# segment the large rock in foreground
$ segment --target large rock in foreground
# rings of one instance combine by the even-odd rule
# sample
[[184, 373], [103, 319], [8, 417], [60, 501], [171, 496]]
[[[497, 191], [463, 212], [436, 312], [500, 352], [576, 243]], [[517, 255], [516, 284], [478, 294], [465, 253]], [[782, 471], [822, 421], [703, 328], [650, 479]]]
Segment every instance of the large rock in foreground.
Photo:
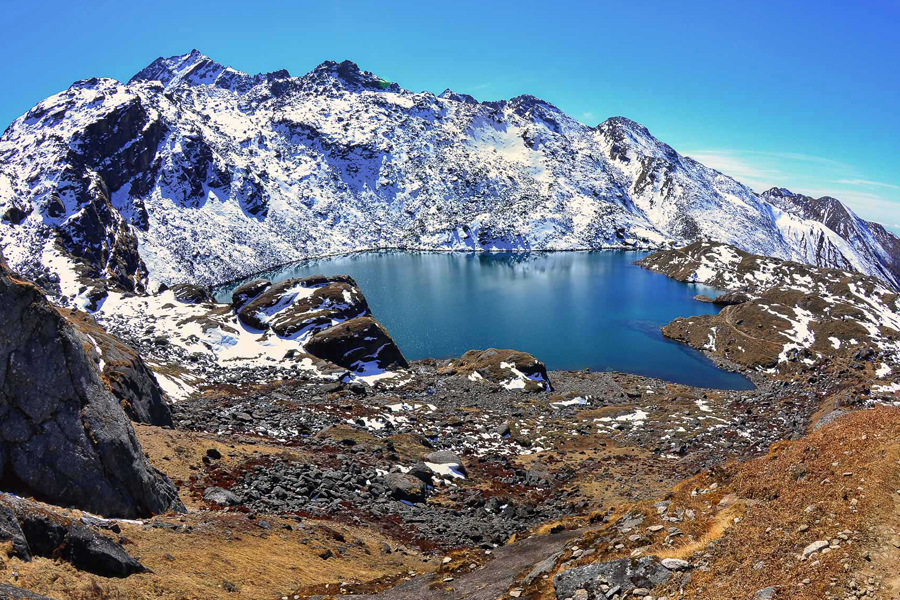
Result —
[[146, 461], [127, 416], [102, 381], [97, 367], [87, 353], [92, 343], [79, 333], [46, 299], [38, 287], [14, 277], [0, 257], [0, 484], [3, 490], [34, 496], [54, 504], [69, 505], [107, 516], [140, 517], [183, 508], [173, 484]]
[[[144, 572], [146, 568], [126, 552], [122, 545], [101, 533], [95, 528], [49, 510], [37, 504], [24, 499], [5, 496], [0, 496], [0, 517], [5, 525], [0, 528], [0, 542], [12, 542], [13, 554], [24, 561], [30, 561], [33, 556], [65, 560], [78, 569], [109, 577], [126, 577], [132, 574]], [[87, 522], [99, 520], [84, 518]]]

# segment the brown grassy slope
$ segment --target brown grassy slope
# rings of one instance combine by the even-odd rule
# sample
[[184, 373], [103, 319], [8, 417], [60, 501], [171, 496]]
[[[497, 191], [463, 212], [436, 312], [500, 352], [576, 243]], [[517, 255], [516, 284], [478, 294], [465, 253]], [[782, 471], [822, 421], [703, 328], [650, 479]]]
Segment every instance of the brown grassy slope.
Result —
[[[869, 595], [874, 598], [900, 598], [898, 574], [900, 536], [900, 408], [881, 407], [849, 414], [817, 430], [799, 441], [775, 443], [768, 455], [742, 463], [732, 463], [684, 481], [666, 498], [671, 502], [667, 514], [673, 514], [677, 508], [697, 514], [676, 524], [684, 535], [666, 540], [666, 529], [674, 523], [664, 522], [651, 502], [616, 508], [616, 514], [645, 514], [645, 520], [635, 531], [643, 538], [632, 544], [611, 526], [589, 534], [574, 544], [596, 550], [590, 557], [572, 561], [565, 568], [637, 554], [684, 558], [701, 567], [693, 570], [687, 585], [677, 576], [666, 589], [653, 590], [656, 595], [716, 600], [750, 599], [755, 591], [771, 585], [779, 586], [779, 598], [804, 599], [845, 598], [852, 581], [864, 589], [872, 576], [880, 588]], [[818, 540], [834, 541], [839, 547], [800, 561], [804, 547]], [[544, 600], [554, 598], [552, 577], [537, 583], [529, 592]], [[664, 525], [664, 530], [650, 534], [648, 526]], [[615, 542], [624, 542], [623, 548], [615, 548]]]

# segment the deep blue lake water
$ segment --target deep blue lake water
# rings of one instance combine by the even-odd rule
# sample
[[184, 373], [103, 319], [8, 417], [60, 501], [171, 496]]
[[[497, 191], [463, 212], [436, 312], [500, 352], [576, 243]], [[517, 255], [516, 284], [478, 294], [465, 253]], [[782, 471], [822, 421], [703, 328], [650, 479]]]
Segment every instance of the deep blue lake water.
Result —
[[[502, 253], [471, 254], [457, 253], [373, 252], [306, 261], [258, 276], [274, 280], [318, 274], [350, 274], [361, 287], [376, 318], [384, 324], [408, 359], [456, 357], [471, 349], [510, 348], [532, 353], [551, 369], [580, 369], [624, 371], [690, 385], [726, 389], [752, 389], [752, 384], [740, 375], [722, 371], [700, 353], [688, 347], [665, 339], [659, 329], [676, 317], [717, 313], [716, 306], [692, 300], [695, 294], [717, 295], [717, 291], [702, 285], [681, 283], [630, 264], [647, 253], [616, 251], [525, 254]], [[236, 284], [215, 290], [219, 300], [227, 303]]]

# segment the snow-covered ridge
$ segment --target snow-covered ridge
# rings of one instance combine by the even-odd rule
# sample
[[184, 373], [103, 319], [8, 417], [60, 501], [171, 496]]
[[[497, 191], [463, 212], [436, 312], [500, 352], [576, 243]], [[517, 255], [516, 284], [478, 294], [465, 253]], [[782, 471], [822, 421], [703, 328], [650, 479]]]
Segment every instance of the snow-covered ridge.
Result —
[[543, 100], [525, 94], [507, 101], [485, 102], [447, 90], [443, 94], [414, 93], [347, 62], [326, 62], [300, 78], [283, 71], [250, 76], [195, 52], [156, 60], [126, 83], [105, 79], [87, 79], [44, 101], [14, 122], [0, 139], [0, 242], [12, 266], [39, 279], [67, 277], [41, 260], [48, 247], [58, 248], [84, 264], [79, 276], [108, 279], [118, 288], [140, 291], [160, 283], [220, 283], [309, 256], [388, 247], [451, 250], [555, 250], [601, 248], [665, 248], [702, 238], [718, 240], [758, 254], [862, 271], [897, 286], [896, 256], [900, 242], [888, 236], [850, 236], [781, 202], [773, 203], [732, 179], [679, 154], [631, 120], [616, 116], [595, 127], [584, 125]]

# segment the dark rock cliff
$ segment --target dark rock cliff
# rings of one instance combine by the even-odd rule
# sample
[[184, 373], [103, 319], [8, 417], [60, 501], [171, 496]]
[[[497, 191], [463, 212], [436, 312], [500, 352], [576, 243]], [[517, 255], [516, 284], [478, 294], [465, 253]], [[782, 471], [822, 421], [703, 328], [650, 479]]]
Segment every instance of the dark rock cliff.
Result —
[[127, 416], [101, 379], [97, 366], [88, 354], [91, 343], [48, 302], [39, 288], [16, 277], [0, 258], [0, 489], [33, 496], [59, 505], [70, 505], [106, 516], [141, 517], [172, 510], [184, 510], [174, 485], [146, 461]]

